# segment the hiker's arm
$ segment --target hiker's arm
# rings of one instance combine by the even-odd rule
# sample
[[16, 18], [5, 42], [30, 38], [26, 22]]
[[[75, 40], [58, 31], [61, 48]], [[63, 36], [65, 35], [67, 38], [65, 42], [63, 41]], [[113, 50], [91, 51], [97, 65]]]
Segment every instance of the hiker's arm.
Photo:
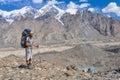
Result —
[[38, 45], [33, 42], [32, 45], [35, 47], [39, 48], [39, 45]]

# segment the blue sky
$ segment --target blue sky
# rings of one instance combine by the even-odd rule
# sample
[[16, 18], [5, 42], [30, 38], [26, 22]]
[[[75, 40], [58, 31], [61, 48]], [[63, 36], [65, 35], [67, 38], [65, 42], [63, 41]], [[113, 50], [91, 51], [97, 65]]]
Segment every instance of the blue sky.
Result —
[[77, 8], [78, 10], [78, 8], [82, 9], [86, 9], [86, 8], [91, 11], [93, 12], [100, 13], [105, 15], [114, 17], [120, 19], [120, 0], [0, 0], [0, 10], [11, 11], [16, 9], [20, 9], [26, 6], [31, 6], [38, 9], [42, 6], [46, 4], [47, 2], [51, 1], [55, 2], [55, 4], [59, 7], [63, 9], [70, 8], [75, 8], [73, 9]]

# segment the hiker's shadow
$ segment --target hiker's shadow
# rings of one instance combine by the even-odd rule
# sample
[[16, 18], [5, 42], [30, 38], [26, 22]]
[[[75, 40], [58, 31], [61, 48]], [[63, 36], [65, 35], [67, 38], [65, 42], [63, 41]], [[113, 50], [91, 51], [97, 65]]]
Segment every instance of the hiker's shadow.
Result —
[[27, 67], [27, 65], [22, 64], [17, 67], [21, 69], [26, 69]]

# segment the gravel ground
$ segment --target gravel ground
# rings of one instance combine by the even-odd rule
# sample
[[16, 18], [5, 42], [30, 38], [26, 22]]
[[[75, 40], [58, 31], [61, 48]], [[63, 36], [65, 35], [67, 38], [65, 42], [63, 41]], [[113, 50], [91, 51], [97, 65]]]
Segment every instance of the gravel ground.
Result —
[[39, 52], [34, 55], [32, 62], [31, 69], [28, 69], [25, 63], [25, 58], [22, 56], [10, 55], [6, 57], [2, 58], [0, 58], [0, 80], [120, 80], [120, 54], [118, 51], [117, 53], [111, 52], [109, 51], [107, 47], [107, 51], [103, 49], [98, 48], [95, 46], [93, 46], [88, 44], [86, 45], [77, 45], [76, 47], [66, 50], [58, 52], [57, 51], [53, 51], [41, 53]]

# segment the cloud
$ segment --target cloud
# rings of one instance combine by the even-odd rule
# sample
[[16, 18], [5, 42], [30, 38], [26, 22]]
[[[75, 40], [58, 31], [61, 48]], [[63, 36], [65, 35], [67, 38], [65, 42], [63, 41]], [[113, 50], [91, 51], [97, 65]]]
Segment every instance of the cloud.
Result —
[[111, 16], [108, 14], [105, 15], [110, 18]]
[[4, 3], [6, 1], [4, 0], [0, 0], [0, 2]]
[[79, 8], [83, 9], [91, 5], [88, 3], [84, 3], [80, 5], [75, 4], [74, 2], [70, 1], [70, 2], [67, 6], [67, 10], [65, 11], [72, 14], [76, 14], [76, 13], [78, 9]]
[[89, 8], [88, 11], [95, 12], [95, 9], [93, 8]]
[[65, 11], [71, 14], [76, 14], [76, 13], [78, 9], [79, 5], [75, 4], [74, 2], [70, 1], [70, 2], [67, 6], [67, 10]]
[[80, 5], [79, 8], [85, 8], [91, 5], [88, 3], [84, 3]]
[[76, 14], [77, 10], [78, 9], [68, 9], [65, 11], [71, 14]]
[[95, 12], [101, 13], [100, 12], [102, 11], [98, 8], [88, 8], [88, 11]]
[[36, 4], [37, 3], [42, 3], [44, 1], [42, 0], [32, 0], [32, 2]]
[[52, 5], [57, 4], [61, 4], [65, 2], [59, 2], [56, 0], [48, 0], [47, 4]]
[[71, 8], [74, 9], [79, 7], [80, 6], [74, 3], [75, 2], [70, 1], [70, 2], [67, 6], [67, 8]]
[[80, 2], [88, 2], [88, 0], [80, 0]]
[[[48, 0], [48, 4], [52, 5], [53, 4], [59, 4], [64, 2], [59, 2], [56, 0]], [[45, 0], [32, 0], [34, 4], [35, 3], [41, 3]]]
[[118, 5], [114, 2], [109, 3], [105, 8], [102, 9], [103, 14], [104, 13], [114, 13], [118, 16], [120, 16], [120, 6], [116, 6]]
[[48, 3], [48, 4], [52, 4], [50, 5], [55, 4], [59, 3], [55, 0], [49, 0]]

